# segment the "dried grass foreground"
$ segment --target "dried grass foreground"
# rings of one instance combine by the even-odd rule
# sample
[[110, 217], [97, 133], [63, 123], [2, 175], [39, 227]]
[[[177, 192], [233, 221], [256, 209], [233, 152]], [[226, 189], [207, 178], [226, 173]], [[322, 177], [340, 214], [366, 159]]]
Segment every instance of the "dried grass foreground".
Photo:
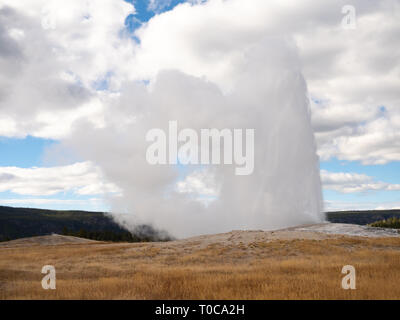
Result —
[[[233, 233], [224, 238], [231, 241], [220, 241], [217, 236], [214, 241], [205, 241], [207, 237], [162, 243], [121, 244], [92, 242], [50, 245], [0, 246], [0, 299], [400, 299], [400, 293], [400, 238], [373, 238], [336, 236], [308, 237], [296, 240], [291, 237], [247, 238], [243, 241]], [[57, 290], [44, 290], [41, 286], [43, 265], [52, 265], [56, 267]], [[342, 290], [342, 266], [349, 264], [356, 268], [356, 290]]]

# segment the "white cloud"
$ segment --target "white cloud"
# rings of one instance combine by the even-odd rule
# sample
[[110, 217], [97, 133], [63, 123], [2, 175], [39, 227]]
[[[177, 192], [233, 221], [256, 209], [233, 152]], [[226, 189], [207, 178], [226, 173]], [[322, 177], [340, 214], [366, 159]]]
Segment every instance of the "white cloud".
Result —
[[355, 211], [364, 210], [373, 210], [396, 209], [400, 209], [400, 202], [389, 202], [385, 203], [368, 201], [364, 202], [357, 202], [353, 201], [349, 202], [343, 201], [325, 201], [325, 208], [327, 212], [332, 211], [338, 211], [357, 210]]
[[394, 184], [376, 181], [371, 177], [364, 174], [350, 173], [337, 173], [329, 172], [325, 170], [321, 170], [321, 178], [324, 189], [333, 190], [344, 193], [350, 193], [363, 192], [384, 190], [389, 191], [400, 191], [400, 184]]
[[[357, 15], [357, 30], [346, 30], [341, 27], [342, 14], [341, 10], [346, 1], [298, 1], [294, 2], [272, 1], [211, 1], [197, 6], [181, 5], [169, 12], [155, 17], [136, 32], [141, 42], [134, 59], [134, 68], [138, 77], [152, 78], [163, 68], [177, 69], [189, 74], [206, 78], [217, 83], [225, 90], [231, 89], [244, 66], [246, 50], [263, 37], [274, 36], [293, 36], [297, 45], [311, 97], [324, 102], [312, 104], [313, 122], [319, 146], [319, 153], [324, 161], [332, 157], [351, 160], [360, 160], [366, 163], [383, 163], [400, 160], [400, 149], [398, 142], [400, 107], [399, 78], [400, 58], [396, 41], [400, 34], [400, 4], [394, 0], [374, 2], [353, 1]], [[379, 142], [375, 138], [377, 121], [381, 120], [380, 106], [386, 107], [385, 126], [380, 127]]]
[[[134, 7], [125, 1], [101, 0], [89, 0], [85, 1], [75, 0], [68, 1], [50, 0], [33, 0], [26, 2], [22, 1], [2, 0], [0, 6], [7, 28], [14, 26], [25, 33], [24, 42], [19, 44], [22, 53], [28, 58], [27, 54], [33, 55], [41, 70], [45, 67], [56, 67], [55, 71], [65, 71], [77, 76], [79, 80], [85, 87], [89, 87], [91, 83], [111, 72], [118, 75], [120, 72], [125, 73], [123, 66], [120, 62], [128, 60], [132, 49], [131, 42], [123, 35], [125, 17], [135, 12]], [[50, 22], [50, 26], [46, 28], [46, 22]], [[39, 79], [44, 74], [37, 74]], [[37, 41], [36, 45], [33, 41]]]
[[192, 194], [197, 197], [202, 196], [216, 197], [219, 193], [218, 187], [216, 183], [215, 178], [212, 173], [205, 170], [198, 170], [186, 176], [183, 180], [179, 181], [176, 185], [178, 192]]
[[27, 2], [2, 0], [0, 4], [0, 89], [0, 135], [23, 137], [29, 134], [40, 137], [51, 138], [62, 138], [70, 133], [74, 122], [83, 119], [93, 119], [94, 123], [98, 123], [102, 113], [103, 97], [107, 93], [100, 93], [95, 90], [102, 81], [114, 82], [114, 77], [121, 81], [128, 73], [122, 61], [128, 62], [133, 53], [133, 43], [123, 31], [125, 17], [134, 11], [133, 6], [123, 1], [101, 0], [80, 1], [32, 0]]
[[149, 1], [148, 5], [147, 10], [153, 11], [157, 13], [161, 12], [162, 10], [171, 5], [172, 1], [173, 0], [149, 0], [148, 3]]
[[[343, 30], [329, 26], [324, 26], [296, 35], [304, 66], [304, 70], [311, 96], [321, 101], [312, 105], [313, 122], [319, 147], [319, 153], [323, 160], [335, 157], [340, 159], [361, 161], [366, 164], [380, 164], [400, 160], [400, 146], [398, 142], [400, 107], [400, 75], [400, 56], [395, 39], [400, 37], [400, 3], [396, 1], [381, 1], [376, 3], [354, 2], [357, 14], [357, 28], [353, 30]], [[385, 113], [380, 110], [384, 105]]]
[[328, 158], [332, 156], [336, 156], [340, 159], [345, 160], [359, 161], [365, 164], [386, 164], [387, 162], [400, 160], [400, 114], [389, 117], [382, 117], [372, 120], [365, 124], [360, 125], [353, 130], [351, 134], [347, 135], [340, 135], [334, 138], [331, 144], [325, 144], [320, 149], [323, 159]]
[[119, 189], [111, 183], [105, 183], [102, 175], [100, 169], [89, 162], [83, 162], [70, 165], [58, 167], [38, 168], [0, 167], [0, 192], [8, 191], [19, 195], [46, 196], [55, 195], [62, 192], [63, 193], [71, 192], [77, 195], [98, 195], [114, 193], [119, 193]]

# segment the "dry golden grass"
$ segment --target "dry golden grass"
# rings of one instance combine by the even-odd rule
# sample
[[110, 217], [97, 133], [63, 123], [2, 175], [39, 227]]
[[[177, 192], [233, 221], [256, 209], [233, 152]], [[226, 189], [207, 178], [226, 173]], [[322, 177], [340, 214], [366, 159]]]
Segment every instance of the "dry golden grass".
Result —
[[[400, 288], [398, 284], [400, 277], [400, 238], [366, 238], [338, 237], [321, 240], [289, 240], [257, 241], [246, 244], [213, 243], [203, 247], [191, 242], [183, 242], [135, 244], [112, 244], [98, 243], [6, 248], [0, 248], [0, 299], [396, 299], [400, 298]], [[54, 265], [57, 272], [57, 290], [43, 290], [41, 286], [41, 267], [48, 264]], [[357, 290], [342, 290], [341, 285], [341, 268], [347, 264], [355, 266], [357, 273]]]

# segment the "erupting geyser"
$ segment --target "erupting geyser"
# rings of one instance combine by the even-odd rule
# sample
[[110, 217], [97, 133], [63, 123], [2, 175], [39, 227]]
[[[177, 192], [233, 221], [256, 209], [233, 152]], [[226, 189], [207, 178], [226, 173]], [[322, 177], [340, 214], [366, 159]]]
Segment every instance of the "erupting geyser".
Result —
[[[115, 215], [117, 221], [130, 225], [141, 223], [150, 223], [157, 228], [165, 230], [178, 237], [209, 233], [225, 232], [235, 229], [272, 229], [308, 223], [316, 223], [324, 220], [319, 172], [319, 165], [309, 111], [309, 103], [306, 84], [302, 76], [295, 49], [289, 42], [267, 39], [244, 50], [240, 61], [231, 72], [232, 76], [229, 87], [205, 78], [197, 78], [175, 70], [161, 71], [149, 86], [134, 81], [125, 85], [120, 95], [111, 99], [103, 127], [89, 130], [86, 123], [77, 128], [74, 143], [84, 155], [99, 164], [107, 177], [121, 188], [123, 195], [113, 200], [113, 211], [128, 213], [123, 215]], [[180, 129], [189, 128], [197, 132], [207, 128], [228, 129], [254, 129], [254, 171], [248, 175], [235, 175], [236, 164], [200, 165], [165, 164], [161, 165], [150, 164], [146, 159], [146, 151], [149, 145], [145, 135], [154, 127], [168, 132], [169, 121], [176, 121]], [[101, 144], [93, 146], [100, 138]]]

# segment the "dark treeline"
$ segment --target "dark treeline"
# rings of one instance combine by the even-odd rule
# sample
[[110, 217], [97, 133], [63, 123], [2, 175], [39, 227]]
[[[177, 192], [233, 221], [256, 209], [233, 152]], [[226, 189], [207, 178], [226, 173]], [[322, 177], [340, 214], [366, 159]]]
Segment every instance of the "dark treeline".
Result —
[[353, 211], [349, 211], [327, 212], [327, 220], [334, 223], [345, 223], [363, 225], [367, 225], [378, 221], [385, 220], [391, 218], [400, 218], [400, 210], [396, 209], [392, 209], [388, 210], [375, 210]]
[[124, 241], [128, 242], [149, 241], [166, 241], [172, 238], [164, 231], [156, 229], [149, 225], [136, 225], [132, 231], [114, 222], [110, 214], [99, 212], [73, 211], [64, 211], [24, 208], [17, 208], [0, 206], [0, 241], [5, 241], [28, 237], [67, 233], [75, 236], [104, 241]]

